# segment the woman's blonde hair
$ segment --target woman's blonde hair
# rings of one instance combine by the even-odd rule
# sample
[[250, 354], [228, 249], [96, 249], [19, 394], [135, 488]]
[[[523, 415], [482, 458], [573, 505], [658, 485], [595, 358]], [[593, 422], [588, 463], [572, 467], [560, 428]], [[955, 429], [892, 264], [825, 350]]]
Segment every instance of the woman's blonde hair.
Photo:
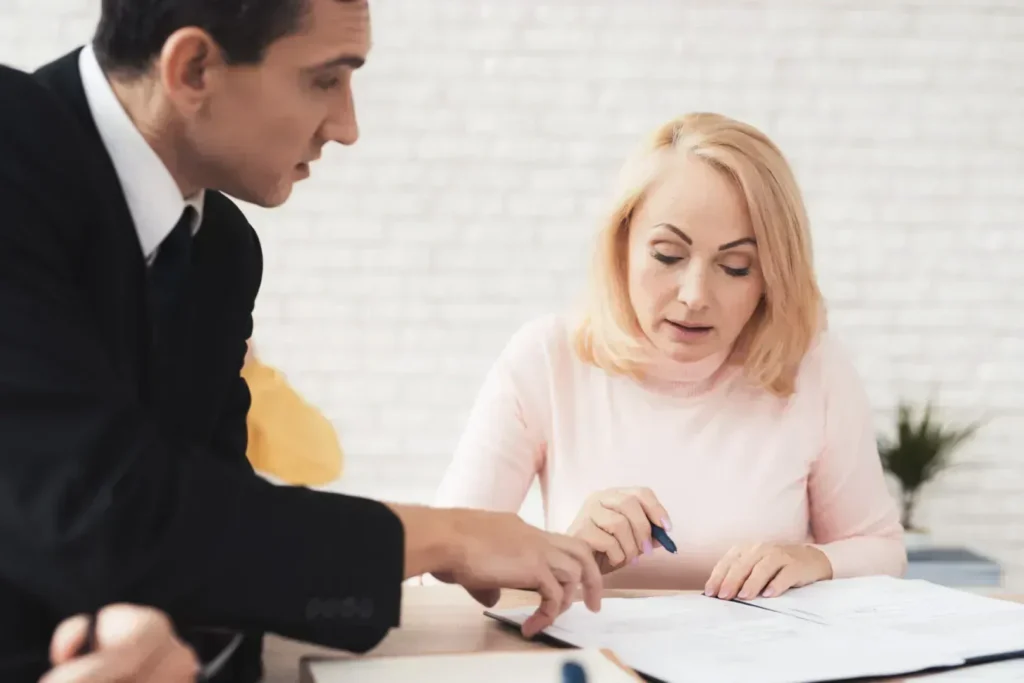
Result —
[[765, 295], [735, 344], [732, 361], [741, 362], [749, 380], [780, 397], [792, 394], [799, 365], [825, 323], [824, 308], [813, 268], [811, 242], [806, 210], [793, 173], [781, 151], [760, 131], [750, 125], [713, 113], [693, 113], [671, 120], [660, 127], [623, 166], [613, 208], [600, 233], [591, 270], [590, 296], [581, 321], [574, 333], [573, 346], [580, 359], [612, 373], [640, 377], [649, 354], [628, 293], [628, 258], [629, 230], [633, 214], [667, 162], [687, 155], [702, 159], [726, 175], [742, 193], [752, 225], [765, 285]]

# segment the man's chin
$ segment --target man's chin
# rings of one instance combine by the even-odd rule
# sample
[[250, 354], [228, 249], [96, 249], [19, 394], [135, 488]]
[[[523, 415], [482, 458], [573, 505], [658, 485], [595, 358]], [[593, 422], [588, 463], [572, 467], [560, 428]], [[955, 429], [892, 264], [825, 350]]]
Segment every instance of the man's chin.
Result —
[[291, 183], [287, 183], [275, 192], [260, 197], [257, 201], [251, 202], [263, 208], [275, 208], [280, 206], [287, 202], [292, 193], [293, 186]]
[[248, 188], [225, 189], [224, 192], [235, 199], [263, 208], [271, 209], [281, 206], [290, 198], [293, 188], [293, 184], [289, 182], [283, 182], [272, 189], [266, 190], [255, 190]]

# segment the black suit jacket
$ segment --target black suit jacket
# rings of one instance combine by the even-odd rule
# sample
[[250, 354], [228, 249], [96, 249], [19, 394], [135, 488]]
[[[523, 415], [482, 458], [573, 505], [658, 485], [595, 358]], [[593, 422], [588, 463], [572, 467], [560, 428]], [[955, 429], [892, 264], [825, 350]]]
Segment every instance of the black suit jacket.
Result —
[[206, 192], [203, 224], [195, 238], [185, 304], [169, 338], [154, 343], [147, 307], [145, 262], [119, 182], [87, 106], [74, 52], [30, 75], [0, 65], [0, 355], [0, 681], [36, 681], [47, 667], [47, 648], [55, 626], [66, 616], [122, 601], [154, 605], [170, 614], [181, 632], [205, 654], [207, 645], [192, 630], [197, 627], [223, 627], [252, 634], [222, 681], [250, 682], [259, 678], [260, 635], [265, 631], [358, 652], [374, 647], [398, 619], [403, 568], [403, 527], [387, 506], [363, 499], [269, 484], [253, 473], [245, 456], [249, 394], [240, 372], [263, 268], [259, 240], [241, 212], [224, 194]]

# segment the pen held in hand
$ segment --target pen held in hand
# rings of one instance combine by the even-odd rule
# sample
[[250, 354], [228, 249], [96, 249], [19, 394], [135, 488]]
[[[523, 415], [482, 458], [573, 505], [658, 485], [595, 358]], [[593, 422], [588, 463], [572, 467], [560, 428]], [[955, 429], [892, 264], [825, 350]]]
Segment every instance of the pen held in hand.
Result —
[[653, 524], [651, 525], [653, 538], [661, 544], [665, 549], [674, 554], [677, 552], [677, 548], [675, 544], [662, 527]]

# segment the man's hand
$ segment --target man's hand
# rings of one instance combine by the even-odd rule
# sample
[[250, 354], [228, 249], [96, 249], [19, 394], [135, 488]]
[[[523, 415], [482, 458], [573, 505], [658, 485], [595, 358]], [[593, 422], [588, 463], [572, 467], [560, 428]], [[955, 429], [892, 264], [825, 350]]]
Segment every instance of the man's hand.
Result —
[[[581, 587], [587, 607], [593, 611], [600, 610], [602, 578], [590, 548], [584, 542], [565, 535], [549, 533], [527, 524], [515, 514], [467, 509], [441, 509], [395, 506], [396, 511], [405, 525], [408, 550], [417, 535], [419, 548], [431, 547], [431, 539], [437, 539], [433, 558], [420, 565], [422, 571], [411, 574], [430, 573], [443, 582], [462, 585], [480, 603], [489, 607], [497, 603], [502, 587], [537, 591], [542, 598], [538, 609], [523, 625], [523, 634], [529, 638], [551, 625], [557, 616], [567, 610]], [[418, 561], [407, 557], [407, 573], [410, 562]]]
[[148, 683], [189, 683], [195, 680], [199, 665], [193, 651], [176, 637], [170, 622], [164, 614], [154, 609], [132, 605], [118, 604], [103, 608], [96, 617], [96, 632], [97, 649], [92, 653], [76, 657], [87, 636], [88, 619], [84, 616], [77, 616], [67, 619], [58, 626], [51, 641], [50, 657], [54, 667], [41, 679], [40, 683], [120, 683], [126, 681], [144, 681]]

